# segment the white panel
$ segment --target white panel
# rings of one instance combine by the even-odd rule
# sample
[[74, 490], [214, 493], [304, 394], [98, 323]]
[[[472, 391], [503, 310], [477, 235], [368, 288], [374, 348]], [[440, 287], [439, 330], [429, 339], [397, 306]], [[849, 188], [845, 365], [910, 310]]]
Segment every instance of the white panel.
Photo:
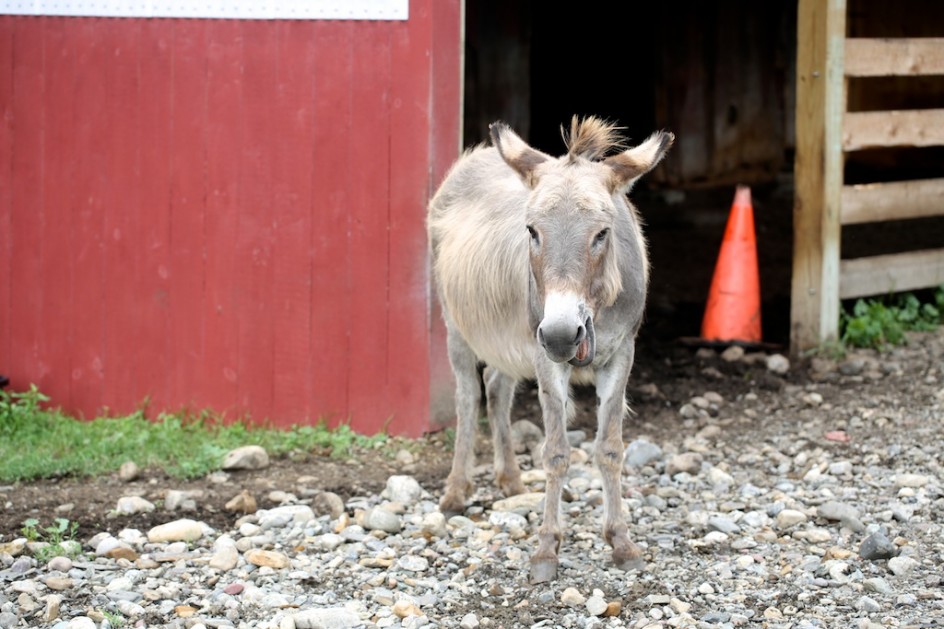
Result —
[[387, 20], [406, 20], [408, 16], [408, 0], [168, 0], [0, 0], [0, 14], [123, 17], [170, 18], [289, 19]]

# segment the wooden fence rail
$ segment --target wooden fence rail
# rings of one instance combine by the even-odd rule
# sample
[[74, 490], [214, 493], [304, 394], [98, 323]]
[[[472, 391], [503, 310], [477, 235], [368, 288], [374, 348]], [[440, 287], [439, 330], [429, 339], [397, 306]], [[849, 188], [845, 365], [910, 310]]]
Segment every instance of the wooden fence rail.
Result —
[[868, 77], [944, 75], [944, 38], [847, 38], [846, 33], [847, 0], [800, 0], [798, 9], [796, 197], [794, 211], [794, 260], [791, 307], [791, 348], [794, 353], [811, 348], [838, 336], [840, 300], [931, 287], [944, 283], [944, 248], [841, 260], [841, 228], [845, 225], [944, 216], [944, 179], [927, 179], [897, 182], [845, 185], [843, 171], [846, 154], [868, 148], [944, 146], [944, 108], [909, 110], [848, 112], [846, 103], [849, 78]]

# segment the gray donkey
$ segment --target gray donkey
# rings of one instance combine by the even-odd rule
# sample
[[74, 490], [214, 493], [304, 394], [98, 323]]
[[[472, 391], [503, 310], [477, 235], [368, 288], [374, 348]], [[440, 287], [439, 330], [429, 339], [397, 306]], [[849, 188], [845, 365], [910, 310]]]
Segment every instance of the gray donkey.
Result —
[[581, 120], [574, 116], [569, 133], [562, 131], [568, 152], [559, 159], [532, 148], [501, 121], [489, 126], [493, 147], [480, 146], [468, 151], [455, 163], [429, 205], [427, 225], [434, 273], [446, 322], [449, 359], [456, 378], [457, 424], [454, 459], [439, 508], [445, 513], [461, 513], [471, 492], [475, 434], [481, 393], [478, 365], [483, 362], [487, 412], [494, 441], [494, 464], [497, 483], [506, 496], [525, 492], [510, 437], [510, 413], [517, 381], [536, 378], [546, 437], [542, 463], [547, 474], [543, 521], [538, 532], [539, 545], [531, 560], [531, 583], [555, 579], [562, 536], [560, 506], [562, 486], [571, 456], [565, 426], [571, 413], [570, 384], [595, 384], [599, 404], [594, 458], [602, 473], [604, 492], [604, 537], [613, 549], [613, 561], [622, 568], [640, 565], [641, 551], [629, 538], [621, 497], [620, 477], [623, 459], [622, 420], [627, 411], [625, 390], [634, 359], [635, 339], [643, 317], [648, 278], [647, 249], [636, 211], [626, 196], [636, 180], [659, 163], [675, 139], [672, 133], [657, 132], [636, 147], [624, 151], [617, 126], [594, 117]]

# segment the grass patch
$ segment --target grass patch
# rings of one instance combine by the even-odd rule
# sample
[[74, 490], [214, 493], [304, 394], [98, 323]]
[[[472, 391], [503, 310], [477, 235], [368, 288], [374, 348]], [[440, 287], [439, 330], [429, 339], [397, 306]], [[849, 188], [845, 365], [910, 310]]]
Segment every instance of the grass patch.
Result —
[[922, 300], [913, 293], [908, 293], [870, 300], [859, 299], [855, 302], [850, 313], [843, 307], [840, 323], [840, 343], [846, 347], [884, 348], [890, 345], [900, 345], [906, 343], [906, 332], [934, 330], [944, 322], [944, 285], [931, 292], [929, 296]]
[[140, 468], [155, 467], [176, 478], [196, 478], [220, 468], [224, 455], [231, 449], [245, 445], [261, 445], [273, 456], [297, 452], [314, 452], [339, 457], [348, 456], [359, 448], [378, 447], [387, 441], [386, 435], [365, 436], [355, 433], [347, 424], [331, 429], [324, 423], [279, 429], [251, 426], [243, 422], [224, 423], [220, 418], [209, 413], [163, 414], [151, 421], [141, 411], [122, 417], [104, 417], [84, 422], [47, 406], [49, 399], [33, 386], [28, 392], [0, 392], [0, 482], [13, 482], [41, 478], [68, 476], [92, 476], [117, 470], [123, 462], [133, 460]]

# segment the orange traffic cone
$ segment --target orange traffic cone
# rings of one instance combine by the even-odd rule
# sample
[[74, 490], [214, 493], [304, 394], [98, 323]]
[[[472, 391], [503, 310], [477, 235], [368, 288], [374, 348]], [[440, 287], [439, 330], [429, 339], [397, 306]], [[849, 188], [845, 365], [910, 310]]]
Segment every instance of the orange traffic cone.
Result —
[[702, 326], [701, 336], [703, 340], [750, 343], [760, 343], [761, 337], [760, 287], [753, 213], [750, 188], [738, 185], [729, 216], [711, 284]]

